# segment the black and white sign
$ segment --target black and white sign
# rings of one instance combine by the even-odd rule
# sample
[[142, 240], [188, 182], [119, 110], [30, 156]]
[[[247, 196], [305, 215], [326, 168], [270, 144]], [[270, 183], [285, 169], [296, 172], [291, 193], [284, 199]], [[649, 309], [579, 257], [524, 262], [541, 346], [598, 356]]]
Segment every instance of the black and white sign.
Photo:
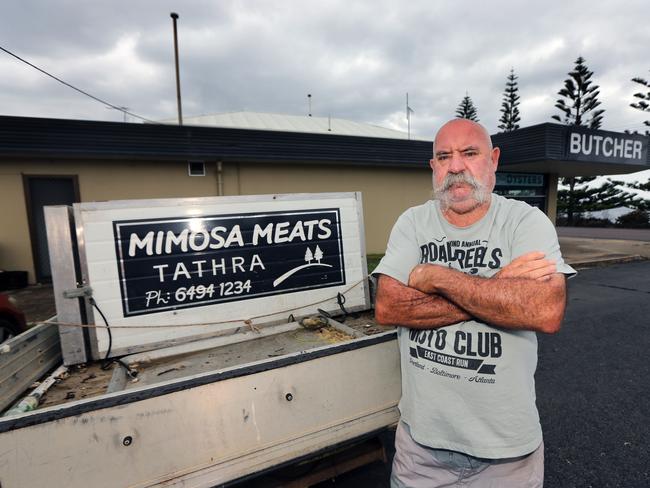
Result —
[[113, 226], [124, 317], [288, 293], [297, 291], [343, 285], [346, 281], [343, 254], [340, 211], [336, 208], [297, 211], [205, 216], [186, 218], [166, 218], [114, 221]]
[[568, 139], [566, 149], [566, 159], [573, 160], [595, 162], [628, 163], [646, 165], [648, 153], [648, 138], [644, 136], [635, 134], [623, 134], [607, 131], [572, 128], [568, 133]]

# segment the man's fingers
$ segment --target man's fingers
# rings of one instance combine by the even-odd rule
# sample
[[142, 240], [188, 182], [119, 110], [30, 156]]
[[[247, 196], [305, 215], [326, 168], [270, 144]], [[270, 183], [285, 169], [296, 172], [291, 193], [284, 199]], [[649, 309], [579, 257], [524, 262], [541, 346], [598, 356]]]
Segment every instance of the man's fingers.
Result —
[[529, 278], [528, 274], [539, 269], [544, 268], [550, 265], [555, 265], [554, 261], [543, 259], [538, 257], [531, 260], [517, 263], [511, 263], [505, 267], [498, 273], [497, 277], [504, 278], [513, 278], [522, 277]]
[[538, 251], [533, 251], [524, 254], [518, 257], [502, 268], [494, 277], [499, 278], [520, 278], [540, 280], [548, 280], [556, 271], [556, 266], [554, 261], [545, 259], [545, 253]]
[[527, 271], [530, 264], [542, 261], [545, 255], [543, 252], [533, 251], [518, 257], [502, 268], [497, 275], [499, 277], [517, 277], [522, 273]]
[[552, 265], [554, 268], [555, 262], [551, 260], [542, 259], [538, 260], [532, 261], [521, 267], [524, 272], [529, 272], [534, 271], [538, 269], [547, 267]]
[[540, 279], [548, 277], [556, 273], [557, 269], [555, 263], [551, 263], [541, 267], [540, 267], [530, 271], [521, 277], [532, 279]]
[[540, 251], [533, 251], [524, 254], [511, 261], [510, 265], [515, 264], [515, 265], [541, 259], [545, 257], [544, 253]]
[[546, 260], [539, 260], [534, 262], [528, 263], [525, 267], [521, 269], [519, 273], [516, 277], [530, 279], [536, 279], [556, 273], [556, 266], [554, 261]]

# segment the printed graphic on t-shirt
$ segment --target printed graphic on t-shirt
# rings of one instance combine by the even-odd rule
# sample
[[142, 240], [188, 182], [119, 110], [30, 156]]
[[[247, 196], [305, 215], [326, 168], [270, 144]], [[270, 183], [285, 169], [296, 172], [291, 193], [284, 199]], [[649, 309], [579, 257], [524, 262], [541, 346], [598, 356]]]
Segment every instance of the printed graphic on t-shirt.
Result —
[[[459, 330], [453, 327], [426, 330], [414, 329], [409, 330], [409, 349], [411, 366], [430, 373], [456, 380], [465, 380], [470, 382], [496, 384], [496, 359], [501, 357], [503, 352], [503, 341], [499, 331], [475, 331]], [[488, 270], [497, 270], [501, 268], [504, 255], [501, 248], [490, 246], [488, 241], [483, 239], [468, 240], [448, 240], [445, 235], [420, 246], [420, 263], [429, 263], [448, 266], [468, 274], [477, 275], [482, 274]]]
[[433, 239], [429, 242], [420, 246], [420, 263], [446, 264], [450, 266], [472, 275], [478, 274], [483, 269], [500, 269], [504, 252], [499, 248], [489, 248], [487, 240], [476, 239], [471, 241], [459, 240], [447, 240], [446, 235], [439, 239]]
[[[484, 377], [478, 375], [496, 375], [496, 363], [491, 361], [502, 356], [503, 351], [502, 338], [500, 332], [451, 330], [447, 328], [427, 329], [409, 329], [409, 342], [410, 364], [417, 368], [429, 371], [431, 373], [457, 380], [464, 379], [471, 382], [488, 383], [496, 383], [495, 377]], [[428, 364], [419, 361], [424, 359]]]

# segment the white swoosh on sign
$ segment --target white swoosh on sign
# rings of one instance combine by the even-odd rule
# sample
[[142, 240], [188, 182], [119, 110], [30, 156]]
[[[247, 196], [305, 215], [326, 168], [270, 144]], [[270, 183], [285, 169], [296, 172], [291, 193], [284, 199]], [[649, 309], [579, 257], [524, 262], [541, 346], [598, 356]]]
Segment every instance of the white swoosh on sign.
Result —
[[303, 269], [314, 266], [331, 267], [334, 266], [326, 264], [318, 263], [313, 263], [311, 264], [307, 264], [299, 266], [288, 271], [276, 279], [273, 283], [273, 287], [275, 287], [284, 281], [292, 275], [297, 272]]

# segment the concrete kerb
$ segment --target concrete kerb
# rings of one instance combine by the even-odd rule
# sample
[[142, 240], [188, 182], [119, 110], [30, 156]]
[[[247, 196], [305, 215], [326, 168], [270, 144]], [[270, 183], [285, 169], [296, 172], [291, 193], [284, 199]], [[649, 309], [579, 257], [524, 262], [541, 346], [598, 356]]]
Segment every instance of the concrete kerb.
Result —
[[648, 260], [646, 257], [638, 255], [632, 255], [620, 257], [604, 258], [589, 260], [566, 262], [576, 269], [585, 269], [594, 267], [607, 266], [609, 265]]

